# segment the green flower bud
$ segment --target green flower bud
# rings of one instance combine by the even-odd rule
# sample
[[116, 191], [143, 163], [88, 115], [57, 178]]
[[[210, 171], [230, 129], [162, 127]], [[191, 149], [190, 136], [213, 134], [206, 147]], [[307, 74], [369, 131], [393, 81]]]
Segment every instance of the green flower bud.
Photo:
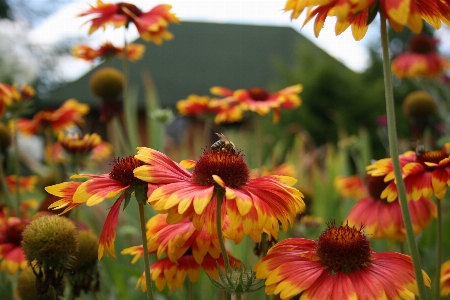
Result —
[[406, 116], [410, 117], [423, 118], [433, 115], [436, 111], [437, 107], [435, 101], [431, 95], [424, 91], [419, 90], [411, 93], [406, 97], [403, 103], [403, 110]]
[[94, 233], [85, 230], [81, 230], [78, 234], [79, 245], [78, 250], [75, 254], [74, 259], [72, 266], [72, 270], [76, 271], [85, 268], [89, 266], [95, 265], [98, 259], [98, 237]]
[[26, 227], [23, 233], [22, 247], [27, 260], [37, 266], [42, 267], [46, 270], [51, 269], [57, 270], [64, 269], [69, 269], [73, 260], [74, 256], [78, 250], [78, 236], [76, 228], [72, 221], [64, 217], [54, 215], [52, 216], [43, 215], [43, 216], [35, 219]]
[[46, 293], [40, 295], [36, 298], [37, 291], [36, 288], [36, 277], [33, 272], [31, 267], [28, 267], [22, 271], [19, 275], [17, 280], [17, 284], [16, 293], [20, 300], [54, 300], [54, 289], [50, 286]]
[[111, 67], [106, 67], [98, 70], [93, 74], [90, 80], [90, 88], [92, 93], [96, 96], [100, 98], [105, 101], [111, 101], [115, 100], [120, 96], [123, 91], [124, 85], [124, 78], [122, 73], [116, 69]]
[[246, 270], [245, 266], [241, 265], [238, 269], [235, 265], [231, 270], [223, 272], [218, 265], [219, 281], [211, 280], [214, 285], [219, 288], [235, 294], [242, 294], [246, 293], [253, 292], [263, 287], [264, 283], [261, 279], [256, 279], [255, 274], [252, 270]]

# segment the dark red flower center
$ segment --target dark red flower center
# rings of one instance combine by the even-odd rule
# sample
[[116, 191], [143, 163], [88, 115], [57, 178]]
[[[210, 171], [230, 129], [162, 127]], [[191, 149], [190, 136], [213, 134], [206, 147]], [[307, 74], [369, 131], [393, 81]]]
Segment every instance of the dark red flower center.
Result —
[[240, 152], [236, 153], [225, 151], [219, 151], [205, 150], [203, 154], [197, 162], [192, 173], [194, 182], [206, 186], [216, 185], [216, 182], [213, 180], [212, 175], [218, 175], [225, 183], [227, 187], [238, 188], [246, 184], [249, 178], [249, 170], [247, 165], [243, 158], [243, 156]]
[[389, 182], [385, 182], [384, 180], [384, 176], [369, 176], [371, 175], [367, 176], [367, 188], [370, 196], [376, 200], [387, 202], [386, 199], [381, 199], [381, 195], [382, 193], [389, 184]]
[[316, 245], [316, 252], [319, 257], [322, 264], [328, 268], [335, 272], [340, 271], [348, 274], [353, 271], [365, 267], [370, 260], [371, 252], [370, 244], [363, 232], [361, 227], [359, 230], [354, 227], [349, 227], [348, 224], [337, 227], [335, 226], [334, 222], [330, 222], [326, 231], [323, 232], [318, 239]]
[[270, 95], [269, 92], [264, 89], [260, 88], [250, 88], [252, 89], [248, 89], [247, 91], [251, 99], [257, 101], [264, 101], [268, 99]]
[[117, 47], [116, 47], [110, 43], [104, 43], [100, 48], [100, 52], [101, 52], [103, 57], [112, 57], [117, 55], [121, 53], [122, 51], [123, 50]]
[[132, 156], [127, 157], [114, 159], [113, 163], [113, 167], [109, 174], [110, 178], [119, 182], [125, 185], [131, 185], [129, 186], [138, 185], [143, 185], [147, 183], [135, 177], [133, 172], [135, 168], [143, 165], [144, 163], [137, 159]]
[[408, 45], [409, 51], [413, 52], [414, 53], [420, 53], [424, 54], [432, 52], [436, 52], [437, 40], [425, 35], [420, 35], [415, 37], [410, 40]]
[[126, 15], [130, 17], [130, 12], [135, 16], [140, 16], [144, 13], [138, 7], [130, 3], [121, 2], [117, 3], [118, 7], [118, 9], [117, 14]]
[[416, 162], [418, 162], [422, 164], [425, 168], [431, 168], [425, 163], [430, 163], [437, 164], [444, 159], [449, 157], [449, 155], [443, 151], [439, 150], [431, 151], [417, 151], [416, 149]]
[[14, 245], [19, 246], [21, 245], [22, 237], [22, 233], [29, 222], [21, 219], [20, 223], [18, 223], [14, 225], [8, 227], [5, 233], [5, 238], [3, 243], [10, 243]]

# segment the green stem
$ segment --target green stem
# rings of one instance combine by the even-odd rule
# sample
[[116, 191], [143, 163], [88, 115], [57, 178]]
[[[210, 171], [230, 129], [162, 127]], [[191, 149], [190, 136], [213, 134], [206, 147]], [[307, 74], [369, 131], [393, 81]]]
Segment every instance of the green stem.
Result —
[[256, 156], [255, 154], [256, 160], [256, 167], [258, 171], [258, 176], [260, 175], [260, 171], [262, 166], [262, 148], [263, 150], [262, 134], [260, 118], [262, 118], [258, 115], [255, 115], [254, 118], [253, 124], [255, 133], [255, 137], [256, 141], [255, 142], [254, 148], [256, 151]]
[[147, 288], [146, 292], [147, 294], [147, 300], [153, 300], [153, 294], [152, 283], [150, 273], [150, 265], [149, 258], [147, 241], [146, 232], [146, 224], [144, 208], [145, 203], [139, 202], [139, 208], [140, 224], [142, 237], [144, 257], [145, 276]]
[[228, 256], [224, 243], [222, 232], [221, 210], [221, 205], [223, 201], [224, 195], [224, 191], [218, 191], [217, 193], [217, 197], [216, 218], [216, 224], [217, 234], [221, 251], [223, 258], [224, 261], [226, 274], [228, 274], [232, 271], [230, 265]]
[[14, 168], [16, 176], [15, 189], [15, 196], [17, 211], [20, 215], [20, 201], [21, 203], [20, 194], [20, 163], [19, 159], [18, 138], [17, 119], [16, 115], [12, 120], [13, 124], [12, 145], [13, 148], [15, 152], [14, 157]]
[[382, 12], [380, 12], [380, 29], [382, 45], [384, 80], [385, 86], [386, 108], [388, 123], [388, 127], [389, 147], [394, 170], [398, 193], [398, 199], [400, 204], [406, 232], [406, 237], [409, 248], [409, 251], [413, 262], [414, 270], [418, 288], [419, 298], [423, 300], [428, 299], [425, 286], [419, 258], [418, 250], [413, 230], [407, 199], [405, 185], [402, 177], [402, 173], [398, 156], [397, 137], [395, 118], [395, 112], [391, 68], [390, 70], [389, 42], [386, 22], [386, 18]]
[[237, 300], [241, 300], [241, 294], [240, 293], [236, 293], [235, 295], [235, 299]]
[[190, 280], [189, 282], [189, 287], [188, 285], [189, 289], [189, 298], [190, 300], [194, 300], [194, 293], [193, 284]]
[[436, 270], [434, 286], [434, 299], [438, 300], [441, 299], [440, 294], [440, 274], [442, 255], [442, 213], [441, 200], [437, 199], [436, 203], [437, 207], [437, 238], [436, 245], [437, 249], [436, 254]]
[[[119, 119], [119, 116], [115, 115], [117, 116], [114, 116], [111, 122], [112, 122], [113, 128], [113, 134], [117, 137], [118, 145], [120, 152], [118, 153], [125, 153], [124, 157], [130, 154], [128, 147], [128, 143], [123, 130], [121, 123]], [[124, 156], [122, 155], [124, 154], [120, 155], [118, 156]]]
[[0, 174], [1, 188], [0, 190], [3, 190], [2, 199], [5, 199], [5, 203], [8, 208], [9, 208], [12, 215], [17, 216], [18, 216], [18, 212], [13, 204], [13, 201], [10, 193], [9, 188], [6, 182], [6, 177], [4, 172], [3, 171], [3, 167], [4, 157], [1, 153], [0, 156]]

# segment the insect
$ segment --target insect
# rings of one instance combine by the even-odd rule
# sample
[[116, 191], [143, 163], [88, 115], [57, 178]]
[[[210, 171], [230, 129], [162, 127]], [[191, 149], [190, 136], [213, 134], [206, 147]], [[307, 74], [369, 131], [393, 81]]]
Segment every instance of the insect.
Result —
[[211, 150], [216, 151], [225, 151], [231, 153], [237, 153], [237, 149], [235, 147], [234, 143], [229, 140], [225, 135], [220, 133], [216, 133], [216, 134], [220, 139], [211, 145]]
[[426, 151], [424, 146], [422, 145], [418, 145], [416, 148], [415, 153], [416, 151], [416, 156], [419, 157], [425, 153]]

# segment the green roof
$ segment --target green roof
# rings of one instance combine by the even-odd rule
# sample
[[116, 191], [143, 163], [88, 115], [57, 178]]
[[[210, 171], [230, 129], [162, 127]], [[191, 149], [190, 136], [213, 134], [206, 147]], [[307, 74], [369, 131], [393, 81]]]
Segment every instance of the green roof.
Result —
[[[134, 43], [142, 43], [147, 47], [144, 56], [141, 60], [130, 64], [130, 88], [138, 86], [140, 100], [144, 95], [142, 80], [142, 75], [146, 73], [151, 75], [156, 86], [161, 106], [165, 107], [174, 106], [177, 101], [186, 98], [189, 94], [208, 95], [210, 87], [218, 85], [233, 89], [257, 87], [268, 87], [270, 82], [276, 79], [277, 74], [274, 69], [274, 63], [277, 59], [288, 65], [294, 62], [297, 47], [313, 47], [319, 58], [327, 56], [330, 60], [329, 55], [291, 27], [284, 27], [194, 22], [183, 22], [178, 25], [170, 25], [169, 30], [174, 34], [174, 40], [166, 41], [160, 46], [145, 42], [139, 39]], [[110, 65], [122, 71], [123, 62], [119, 59], [115, 59], [110, 62], [105, 62], [100, 64], [75, 81], [66, 84], [50, 93], [48, 98], [42, 99], [38, 105], [40, 108], [47, 107], [56, 107], [69, 98], [73, 98], [89, 104], [93, 107], [97, 107], [97, 101], [91, 94], [89, 90], [89, 81], [92, 74], [99, 68]]]

